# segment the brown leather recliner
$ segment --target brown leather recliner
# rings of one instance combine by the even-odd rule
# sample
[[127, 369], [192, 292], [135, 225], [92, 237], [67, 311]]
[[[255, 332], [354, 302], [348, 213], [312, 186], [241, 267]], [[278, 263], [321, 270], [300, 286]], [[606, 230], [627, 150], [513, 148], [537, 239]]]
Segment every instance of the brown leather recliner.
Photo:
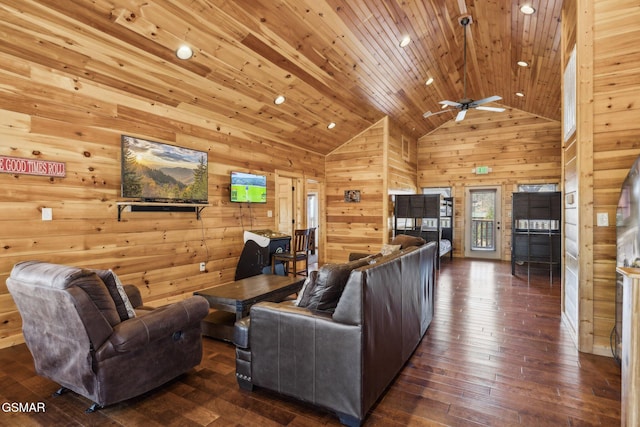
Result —
[[23, 335], [34, 360], [36, 373], [63, 386], [57, 394], [69, 389], [95, 402], [87, 412], [137, 396], [161, 385], [199, 364], [202, 356], [201, 320], [208, 314], [209, 306], [205, 298], [194, 296], [177, 303], [154, 309], [136, 310], [132, 307], [141, 305], [140, 293], [135, 286], [122, 286], [110, 270], [91, 270], [36, 261], [26, 261], [15, 265], [6, 284], [21, 314]]

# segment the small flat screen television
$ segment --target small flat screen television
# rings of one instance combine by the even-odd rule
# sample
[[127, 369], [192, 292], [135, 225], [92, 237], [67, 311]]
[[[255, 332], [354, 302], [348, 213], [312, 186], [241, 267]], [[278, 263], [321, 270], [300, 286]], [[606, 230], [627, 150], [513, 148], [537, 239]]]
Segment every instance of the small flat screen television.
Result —
[[122, 178], [121, 191], [122, 198], [132, 198], [140, 201], [178, 203], [208, 203], [208, 160], [206, 152], [176, 146], [129, 136], [121, 135], [121, 174]]
[[231, 202], [264, 203], [266, 203], [267, 199], [266, 195], [267, 191], [266, 182], [266, 176], [239, 172], [231, 172], [231, 188], [230, 195]]

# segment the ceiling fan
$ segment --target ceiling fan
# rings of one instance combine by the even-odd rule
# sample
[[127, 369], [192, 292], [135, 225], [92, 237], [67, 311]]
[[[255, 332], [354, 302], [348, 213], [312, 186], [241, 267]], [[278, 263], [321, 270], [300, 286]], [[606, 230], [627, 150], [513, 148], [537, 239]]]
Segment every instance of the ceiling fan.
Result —
[[459, 110], [457, 115], [455, 121], [461, 121], [465, 118], [466, 114], [469, 109], [475, 109], [488, 111], [501, 112], [506, 110], [503, 108], [483, 106], [483, 104], [500, 100], [502, 99], [501, 97], [496, 95], [478, 100], [467, 98], [466, 93], [466, 89], [467, 47], [467, 28], [472, 22], [471, 16], [463, 16], [459, 21], [464, 29], [464, 63], [463, 67], [464, 89], [463, 98], [457, 102], [446, 100], [438, 102], [443, 105], [443, 108], [454, 107], [450, 109], [446, 109], [433, 113], [430, 110], [423, 114], [424, 118], [450, 111]]

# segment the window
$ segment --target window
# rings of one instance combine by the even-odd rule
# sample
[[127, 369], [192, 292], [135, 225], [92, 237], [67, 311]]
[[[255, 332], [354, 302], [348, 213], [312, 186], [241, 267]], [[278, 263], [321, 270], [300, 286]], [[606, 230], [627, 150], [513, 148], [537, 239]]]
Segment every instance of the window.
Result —
[[577, 114], [577, 104], [576, 61], [576, 47], [574, 46], [569, 58], [564, 74], [564, 84], [563, 89], [564, 93], [563, 108], [563, 113], [564, 119], [563, 123], [564, 139], [567, 142], [576, 130]]
[[426, 187], [422, 189], [422, 193], [425, 194], [439, 194], [443, 196], [444, 197], [451, 197], [451, 188], [449, 187]]
[[558, 183], [544, 183], [540, 184], [518, 184], [518, 192], [551, 192], [558, 191]]
[[401, 137], [401, 144], [402, 156], [403, 160], [408, 161], [410, 161], [410, 142], [408, 138], [403, 135]]

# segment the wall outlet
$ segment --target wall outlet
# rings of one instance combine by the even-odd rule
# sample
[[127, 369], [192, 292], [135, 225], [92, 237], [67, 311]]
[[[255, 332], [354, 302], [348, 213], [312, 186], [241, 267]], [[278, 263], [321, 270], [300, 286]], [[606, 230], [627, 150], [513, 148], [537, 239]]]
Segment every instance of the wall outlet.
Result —
[[199, 265], [200, 272], [205, 272], [206, 270], [206, 262], [201, 262]]

